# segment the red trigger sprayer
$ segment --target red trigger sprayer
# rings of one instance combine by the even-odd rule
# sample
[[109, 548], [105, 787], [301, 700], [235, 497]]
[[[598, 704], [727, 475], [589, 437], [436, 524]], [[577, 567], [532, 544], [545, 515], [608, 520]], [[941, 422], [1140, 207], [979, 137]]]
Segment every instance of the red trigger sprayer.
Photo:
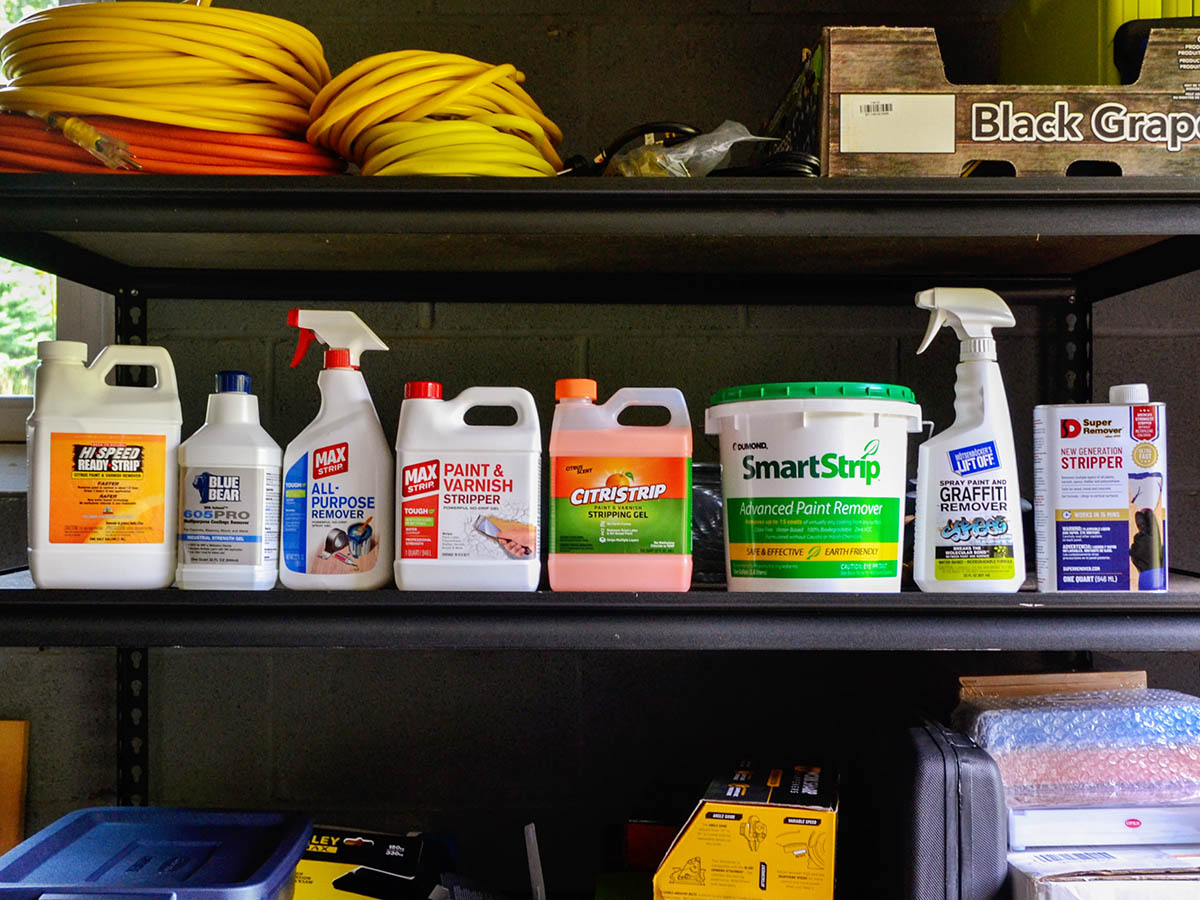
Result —
[[[295, 589], [376, 589], [392, 581], [395, 540], [393, 536], [394, 460], [358, 363], [364, 350], [388, 350], [387, 345], [356, 315], [350, 311], [295, 309], [288, 313], [288, 324], [301, 330], [292, 366], [298, 366], [314, 339], [328, 346], [317, 381], [322, 403], [316, 418], [287, 445], [283, 463], [283, 503], [280, 578], [285, 586]], [[332, 534], [340, 535], [347, 543], [334, 546], [340, 557], [325, 547]]]

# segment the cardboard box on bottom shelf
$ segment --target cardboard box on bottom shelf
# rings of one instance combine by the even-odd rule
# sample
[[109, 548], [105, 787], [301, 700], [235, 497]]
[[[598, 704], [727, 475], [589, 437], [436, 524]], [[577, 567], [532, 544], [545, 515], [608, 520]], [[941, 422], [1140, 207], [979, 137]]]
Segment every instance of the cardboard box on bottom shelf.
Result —
[[1013, 900], [1182, 900], [1193, 900], [1200, 895], [1200, 847], [1182, 846], [1146, 847], [1131, 848], [1116, 847], [1083, 849], [1065, 848], [1008, 854], [1012, 878]]
[[353, 900], [364, 897], [374, 900], [425, 900], [445, 869], [447, 860], [441, 843], [416, 834], [400, 835], [330, 827], [317, 825], [296, 870], [294, 900]]
[[726, 777], [714, 779], [668, 851], [654, 877], [654, 900], [826, 900], [833, 897], [838, 785], [836, 771], [828, 766], [796, 766], [769, 768], [743, 765]]

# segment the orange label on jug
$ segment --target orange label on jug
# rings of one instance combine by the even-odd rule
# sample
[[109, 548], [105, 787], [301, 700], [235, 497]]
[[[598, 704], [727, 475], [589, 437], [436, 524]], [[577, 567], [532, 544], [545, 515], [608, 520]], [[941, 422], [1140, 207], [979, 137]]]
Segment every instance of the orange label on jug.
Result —
[[691, 461], [683, 457], [563, 457], [551, 459], [551, 553], [669, 553], [686, 554], [691, 552]]
[[50, 543], [95, 543], [128, 544], [162, 543], [165, 537], [164, 514], [166, 479], [166, 438], [162, 435], [129, 434], [55, 433], [51, 435], [49, 534]]
[[553, 462], [553, 497], [567, 499], [573, 507], [595, 503], [620, 503], [667, 498], [681, 498], [690, 496], [690, 468], [686, 459], [669, 457], [652, 458], [556, 457]]

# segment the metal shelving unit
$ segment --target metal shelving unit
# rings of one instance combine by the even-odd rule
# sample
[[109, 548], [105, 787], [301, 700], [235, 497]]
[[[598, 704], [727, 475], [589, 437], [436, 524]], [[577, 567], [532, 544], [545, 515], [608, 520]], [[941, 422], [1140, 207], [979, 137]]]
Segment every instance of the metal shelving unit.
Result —
[[[1048, 376], [1043, 399], [1050, 403], [1090, 398], [1090, 304], [1200, 267], [1200, 178], [895, 179], [509, 180], [0, 175], [0, 254], [112, 293], [117, 297], [119, 339], [145, 340], [147, 299], [262, 299], [507, 300], [562, 296], [614, 299], [657, 291], [695, 303], [722, 302], [733, 291], [751, 291], [765, 302], [905, 303], [933, 277], [993, 287], [1012, 302], [1038, 306]], [[1159, 597], [1106, 594], [929, 595], [610, 594], [408, 594], [395, 591], [239, 594], [222, 592], [0, 592], [0, 635], [9, 646], [115, 646], [121, 650], [121, 714], [137, 710], [141, 731], [124, 728], [119, 754], [123, 800], [146, 796], [146, 671], [130, 666], [144, 647], [381, 647], [411, 649], [658, 650], [1193, 650], [1200, 647], [1200, 581], [1176, 581], [1171, 594]]]
[[[1045, 356], [1056, 361], [1046, 400], [1067, 400], [1090, 395], [1090, 303], [1195, 268], [1200, 257], [1200, 178], [857, 179], [557, 180], [166, 177], [0, 176], [0, 253], [117, 295], [120, 331], [127, 340], [145, 336], [145, 298], [287, 298], [330, 295], [401, 300], [557, 296], [546, 286], [570, 283], [574, 295], [622, 296], [616, 285], [659, 279], [693, 302], [717, 302], [732, 285], [789, 302], [906, 302], [933, 275], [997, 287], [1012, 301], [1041, 307]], [[603, 648], [685, 648], [1042, 649], [1069, 647], [1155, 649], [1200, 647], [1200, 595], [1187, 590], [1148, 601], [1126, 595], [984, 596], [729, 595], [718, 592], [683, 595], [412, 595], [399, 592], [241, 595], [162, 592], [91, 599], [8, 591], [0, 599], [0, 624], [9, 644]]]

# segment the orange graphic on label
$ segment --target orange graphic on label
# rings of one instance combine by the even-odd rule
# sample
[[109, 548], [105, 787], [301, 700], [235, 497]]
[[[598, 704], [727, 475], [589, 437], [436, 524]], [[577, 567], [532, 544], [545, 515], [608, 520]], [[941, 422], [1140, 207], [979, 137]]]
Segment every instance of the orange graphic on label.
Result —
[[101, 543], [120, 544], [161, 543], [165, 539], [164, 510], [166, 485], [166, 437], [161, 435], [53, 433], [51, 437], [50, 458], [50, 506], [49, 542], [54, 543]]

